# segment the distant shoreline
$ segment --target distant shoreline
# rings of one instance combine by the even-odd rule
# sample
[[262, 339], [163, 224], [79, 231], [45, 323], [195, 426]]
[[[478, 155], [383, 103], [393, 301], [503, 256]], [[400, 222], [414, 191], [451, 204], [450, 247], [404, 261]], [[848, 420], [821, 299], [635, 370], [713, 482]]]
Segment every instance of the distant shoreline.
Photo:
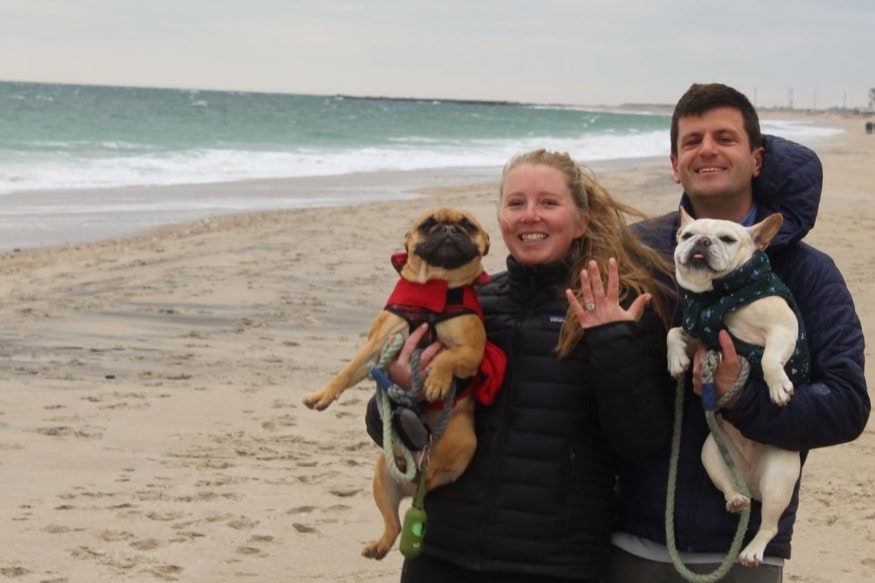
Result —
[[[437, 102], [479, 105], [529, 107], [553, 107], [561, 109], [573, 108], [597, 111], [612, 111], [666, 113], [671, 114], [675, 105], [670, 103], [625, 102], [617, 105], [603, 104], [587, 104], [501, 100], [439, 97], [435, 96], [429, 97], [374, 95], [365, 94], [359, 95], [342, 93], [332, 94], [287, 92], [206, 88], [100, 84], [101, 83], [78, 83], [43, 81], [0, 80], [1, 83], [35, 86], [50, 86], [55, 85], [71, 87], [93, 87], [115, 89], [161, 90], [206, 93], [228, 93], [262, 95], [297, 95], [355, 100], [385, 100], [407, 102]], [[824, 109], [798, 108], [767, 106], [756, 105], [758, 112], [781, 113], [792, 115], [814, 115], [833, 114], [845, 116], [859, 116], [866, 117], [875, 116], [875, 111], [862, 108], [839, 108], [835, 107]]]

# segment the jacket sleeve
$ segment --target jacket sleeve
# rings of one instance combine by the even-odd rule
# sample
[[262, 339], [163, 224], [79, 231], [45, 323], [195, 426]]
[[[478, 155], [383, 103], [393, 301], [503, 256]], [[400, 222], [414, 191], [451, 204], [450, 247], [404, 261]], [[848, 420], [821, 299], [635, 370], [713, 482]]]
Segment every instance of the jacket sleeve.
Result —
[[671, 436], [671, 391], [674, 385], [666, 367], [665, 328], [652, 310], [647, 310], [639, 322], [619, 322], [588, 329], [583, 338], [591, 354], [593, 387], [598, 406], [599, 416], [609, 444], [616, 453], [625, 459], [634, 459], [646, 456], [666, 446]]
[[794, 387], [794, 394], [789, 404], [782, 408], [771, 403], [767, 387], [761, 379], [750, 380], [735, 406], [721, 413], [745, 435], [756, 441], [792, 450], [806, 450], [851, 441], [860, 435], [867, 423], [871, 406], [864, 374], [864, 340], [860, 321], [856, 313], [852, 297], [840, 273], [831, 258], [807, 246], [803, 246], [804, 256], [794, 256], [783, 260], [787, 264], [805, 265], [804, 269], [786, 269], [782, 277], [793, 293], [802, 314], [812, 360], [810, 383]]

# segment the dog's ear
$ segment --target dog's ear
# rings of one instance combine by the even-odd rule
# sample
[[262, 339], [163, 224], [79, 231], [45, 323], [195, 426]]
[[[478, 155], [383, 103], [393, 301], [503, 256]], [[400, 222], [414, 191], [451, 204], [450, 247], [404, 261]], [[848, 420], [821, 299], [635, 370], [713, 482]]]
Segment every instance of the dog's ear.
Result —
[[783, 216], [779, 213], [773, 213], [758, 223], [747, 229], [758, 249], [765, 250], [772, 239], [778, 233], [783, 222]]
[[683, 230], [688, 224], [694, 220], [688, 213], [683, 205], [679, 206], [680, 220], [680, 225], [678, 230], [675, 236], [679, 239], [680, 235]]
[[488, 233], [484, 230], [482, 230], [484, 238], [484, 245], [483, 256], [487, 255], [489, 251], [491, 242], [490, 241], [490, 237]]

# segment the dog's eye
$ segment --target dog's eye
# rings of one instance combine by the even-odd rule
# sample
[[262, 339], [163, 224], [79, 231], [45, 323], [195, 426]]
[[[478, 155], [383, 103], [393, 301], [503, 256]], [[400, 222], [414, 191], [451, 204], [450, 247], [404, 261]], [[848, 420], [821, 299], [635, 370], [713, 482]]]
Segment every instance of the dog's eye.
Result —
[[477, 226], [472, 222], [466, 218], [463, 218], [459, 224], [468, 232], [472, 234], [476, 233], [478, 230]]
[[733, 244], [737, 242], [736, 238], [729, 235], [722, 235], [718, 237], [720, 241], [727, 244]]
[[437, 220], [433, 217], [429, 217], [429, 218], [421, 223], [419, 227], [419, 232], [426, 234], [430, 232], [437, 224]]
[[693, 235], [690, 233], [683, 233], [680, 235], [680, 239], [682, 240], [686, 240], [690, 239]]

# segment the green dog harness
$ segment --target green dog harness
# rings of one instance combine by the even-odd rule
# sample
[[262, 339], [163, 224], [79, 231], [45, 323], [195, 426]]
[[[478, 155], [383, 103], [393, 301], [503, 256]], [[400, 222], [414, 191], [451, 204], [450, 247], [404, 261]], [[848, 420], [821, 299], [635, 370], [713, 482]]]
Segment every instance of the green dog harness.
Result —
[[[718, 332], [725, 327], [723, 323], [726, 315], [757, 299], [776, 294], [785, 299], [793, 310], [799, 323], [799, 334], [794, 352], [785, 366], [785, 371], [793, 383], [797, 384], [808, 380], [810, 371], [809, 351], [807, 343], [807, 337], [799, 309], [789, 289], [772, 270], [768, 257], [763, 251], [757, 251], [748, 261], [723, 277], [713, 280], [714, 290], [700, 293], [682, 289], [684, 304], [682, 326], [687, 333], [703, 342], [708, 349], [719, 350]], [[762, 347], [742, 341], [730, 333], [738, 354], [749, 361], [752, 376], [762, 376]]]

